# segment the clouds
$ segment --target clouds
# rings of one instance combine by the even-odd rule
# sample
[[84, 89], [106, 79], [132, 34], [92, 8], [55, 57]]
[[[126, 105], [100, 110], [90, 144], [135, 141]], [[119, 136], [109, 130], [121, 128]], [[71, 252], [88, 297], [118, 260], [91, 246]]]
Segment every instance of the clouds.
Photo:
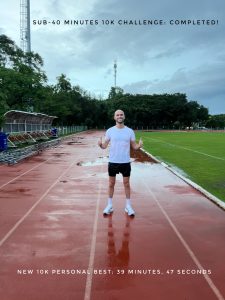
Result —
[[180, 69], [173, 73], [171, 77], [152, 81], [144, 81], [136, 82], [132, 84], [126, 85], [124, 87], [127, 92], [158, 94], [169, 93], [186, 93], [189, 100], [197, 101], [201, 104], [214, 111], [215, 114], [218, 114], [224, 111], [225, 93], [225, 87], [223, 83], [223, 75], [225, 66], [225, 62], [223, 65], [219, 64], [215, 65], [210, 64], [201, 66], [192, 70]]
[[[201, 0], [197, 1], [165, 0], [106, 0], [79, 0], [73, 1], [45, 0], [31, 1], [31, 19], [46, 19], [49, 23], [53, 20], [60, 20], [61, 26], [51, 24], [36, 26], [32, 25], [32, 49], [44, 58], [46, 72], [50, 82], [54, 84], [56, 76], [65, 73], [71, 80], [72, 84], [78, 84], [92, 93], [96, 91], [103, 95], [114, 84], [113, 71], [114, 58], [118, 60], [118, 71], [117, 82], [126, 92], [139, 93], [185, 92], [191, 100], [196, 100], [208, 107], [211, 113], [225, 112], [225, 92], [223, 88], [225, 80], [224, 69], [225, 54], [224, 27], [225, 2], [221, 0]], [[0, 4], [0, 32], [8, 35], [19, 44], [19, 5], [17, 0], [11, 0]], [[170, 25], [169, 20], [218, 20], [218, 25]], [[117, 21], [121, 20], [162, 20], [164, 25], [118, 25]], [[64, 25], [63, 20], [97, 20], [99, 25]], [[102, 20], [114, 20], [114, 25], [103, 25]]]

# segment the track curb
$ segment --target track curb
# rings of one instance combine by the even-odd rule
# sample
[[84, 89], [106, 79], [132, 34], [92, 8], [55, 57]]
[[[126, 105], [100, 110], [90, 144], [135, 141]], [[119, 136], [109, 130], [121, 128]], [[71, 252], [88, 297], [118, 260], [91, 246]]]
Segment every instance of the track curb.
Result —
[[176, 171], [171, 167], [165, 163], [166, 162], [161, 161], [151, 154], [145, 150], [141, 148], [141, 151], [145, 153], [147, 155], [152, 159], [158, 163], [159, 163], [171, 172], [184, 181], [189, 185], [193, 187], [193, 188], [197, 190], [201, 193], [208, 199], [218, 206], [222, 209], [225, 210], [225, 202], [224, 202], [215, 196], [210, 193], [206, 190], [194, 182], [180, 174], [180, 173]]

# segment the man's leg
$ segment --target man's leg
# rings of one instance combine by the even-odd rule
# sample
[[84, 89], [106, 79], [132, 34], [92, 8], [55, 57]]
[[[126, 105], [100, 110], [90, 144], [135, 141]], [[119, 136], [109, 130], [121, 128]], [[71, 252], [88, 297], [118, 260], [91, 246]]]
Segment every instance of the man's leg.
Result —
[[108, 215], [113, 212], [112, 204], [112, 200], [114, 192], [114, 188], [116, 180], [116, 176], [109, 176], [108, 194], [108, 203], [106, 207], [103, 212], [104, 215]]
[[125, 190], [126, 199], [130, 199], [130, 177], [123, 177], [124, 190]]
[[131, 205], [130, 196], [131, 192], [130, 194], [130, 177], [123, 177], [123, 181], [124, 187], [126, 198], [126, 205], [125, 210], [128, 214], [130, 216], [134, 216], [135, 214], [135, 213]]
[[114, 192], [114, 188], [116, 180], [116, 175], [115, 177], [111, 176], [109, 176], [109, 180], [108, 193], [109, 199], [112, 199], [113, 197]]

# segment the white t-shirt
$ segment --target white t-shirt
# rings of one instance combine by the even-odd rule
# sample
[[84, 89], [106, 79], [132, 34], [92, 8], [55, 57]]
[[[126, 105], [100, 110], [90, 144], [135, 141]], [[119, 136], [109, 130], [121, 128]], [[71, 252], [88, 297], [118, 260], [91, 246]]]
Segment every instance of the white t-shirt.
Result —
[[134, 131], [126, 126], [122, 128], [119, 128], [115, 126], [110, 128], [106, 131], [106, 135], [105, 137], [106, 141], [110, 141], [110, 143], [109, 162], [116, 163], [126, 163], [130, 162], [130, 143], [131, 141], [135, 141], [135, 136]]

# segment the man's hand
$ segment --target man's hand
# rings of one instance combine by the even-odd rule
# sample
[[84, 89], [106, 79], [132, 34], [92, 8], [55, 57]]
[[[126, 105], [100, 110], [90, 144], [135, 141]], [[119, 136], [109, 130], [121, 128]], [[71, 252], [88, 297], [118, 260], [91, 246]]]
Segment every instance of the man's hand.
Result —
[[102, 137], [100, 137], [99, 141], [98, 139], [98, 144], [101, 149], [102, 147]]
[[110, 141], [105, 138], [104, 137], [104, 142], [102, 137], [100, 137], [98, 141], [98, 144], [101, 149], [106, 149]]
[[132, 149], [136, 150], [140, 149], [143, 145], [143, 142], [141, 138], [140, 139], [138, 143], [134, 142], [136, 141], [131, 141], [131, 145]]
[[139, 140], [138, 146], [139, 146], [140, 149], [143, 145], [143, 142], [141, 137]]

